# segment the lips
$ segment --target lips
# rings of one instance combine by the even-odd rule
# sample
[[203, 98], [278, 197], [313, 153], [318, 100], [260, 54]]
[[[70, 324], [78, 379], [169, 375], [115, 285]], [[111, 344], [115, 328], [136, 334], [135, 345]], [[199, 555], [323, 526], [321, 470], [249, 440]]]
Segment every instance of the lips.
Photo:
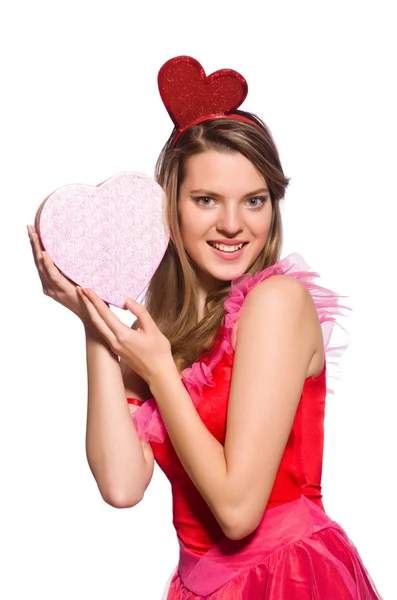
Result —
[[[243, 243], [243, 247], [238, 250], [232, 251], [225, 251], [218, 249], [211, 245], [211, 243], [207, 242], [213, 253], [220, 258], [227, 261], [233, 261], [237, 260], [241, 257], [244, 252], [245, 246], [249, 243], [247, 242]], [[224, 246], [237, 245], [239, 244], [232, 244], [229, 243]]]
[[241, 240], [231, 240], [221, 239], [217, 239], [215, 240], [208, 240], [207, 243], [210, 244], [227, 245], [231, 246], [243, 244], [244, 245], [248, 243], [247, 241]]
[[215, 247], [215, 245], [220, 246], [225, 246], [230, 247], [237, 246], [241, 246], [243, 247], [249, 243], [239, 240], [231, 242], [231, 241], [210, 240], [206, 243], [212, 247]]

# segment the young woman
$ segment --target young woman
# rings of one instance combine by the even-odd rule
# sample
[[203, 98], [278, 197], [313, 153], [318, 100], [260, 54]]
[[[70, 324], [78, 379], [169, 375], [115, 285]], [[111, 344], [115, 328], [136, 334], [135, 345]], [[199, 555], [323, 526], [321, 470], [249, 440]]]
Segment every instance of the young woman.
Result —
[[[144, 305], [126, 299], [126, 306], [138, 319], [130, 330], [92, 290], [77, 288], [64, 278], [41, 248], [36, 230], [29, 228], [33, 251], [45, 292], [71, 310], [82, 320], [86, 334], [88, 385], [87, 458], [104, 500], [115, 507], [132, 507], [142, 500], [156, 461], [172, 483], [173, 519], [180, 546], [180, 560], [163, 595], [169, 600], [229, 599], [310, 600], [365, 600], [381, 598], [356, 549], [344, 530], [326, 514], [322, 503], [321, 480], [326, 379], [330, 335], [342, 308], [336, 294], [312, 282], [317, 276], [297, 253], [280, 260], [282, 229], [279, 205], [288, 184], [272, 136], [263, 122], [248, 112], [200, 105], [201, 113], [176, 118], [175, 104], [165, 103], [176, 125], [158, 160], [156, 178], [167, 194], [167, 217], [171, 238], [164, 260], [151, 280]], [[180, 106], [194, 105], [200, 93], [194, 71], [202, 67], [193, 59], [178, 56], [163, 67], [187, 68], [191, 86]], [[163, 99], [167, 92], [160, 70], [159, 83]], [[204, 89], [212, 80], [199, 71]], [[217, 102], [220, 95], [212, 94], [205, 102]], [[239, 76], [227, 70], [217, 77]]]

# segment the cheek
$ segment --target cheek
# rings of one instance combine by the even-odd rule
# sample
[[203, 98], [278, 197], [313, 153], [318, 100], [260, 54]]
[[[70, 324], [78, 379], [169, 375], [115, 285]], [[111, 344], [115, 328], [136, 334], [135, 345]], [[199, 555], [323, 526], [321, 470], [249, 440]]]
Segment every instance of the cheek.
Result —
[[183, 244], [187, 252], [191, 255], [192, 251], [194, 254], [194, 249], [196, 245], [196, 241], [199, 235], [198, 227], [197, 226], [197, 222], [192, 218], [190, 214], [184, 214], [180, 216], [179, 224], [180, 232]]
[[259, 217], [253, 219], [251, 223], [252, 231], [256, 237], [261, 238], [267, 238], [269, 234], [271, 225], [272, 217], [272, 210], [270, 205], [269, 210], [264, 211]]
[[200, 212], [196, 210], [186, 211], [180, 214], [179, 223], [181, 233], [182, 237], [188, 240], [191, 238], [200, 237], [206, 230], [208, 226], [207, 221], [209, 219], [205, 219], [205, 215], [200, 214]]
[[267, 238], [270, 230], [270, 226], [271, 220], [267, 218], [263, 219], [255, 219], [251, 222], [250, 227], [251, 232], [255, 237], [259, 239], [263, 238]]
[[184, 241], [184, 242], [188, 241], [190, 237], [195, 233], [192, 229], [191, 219], [186, 215], [181, 215], [180, 217], [179, 224], [181, 235]]

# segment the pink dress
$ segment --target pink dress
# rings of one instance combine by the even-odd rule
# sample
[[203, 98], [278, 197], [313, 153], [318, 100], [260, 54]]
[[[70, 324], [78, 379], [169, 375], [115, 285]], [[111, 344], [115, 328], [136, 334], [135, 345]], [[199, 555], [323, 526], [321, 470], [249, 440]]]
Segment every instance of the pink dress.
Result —
[[339, 356], [346, 346], [332, 348], [329, 343], [337, 315], [343, 314], [338, 295], [314, 283], [317, 273], [313, 272], [298, 254], [292, 254], [253, 276], [246, 274], [233, 281], [231, 292], [225, 303], [226, 317], [211, 353], [183, 371], [182, 379], [201, 418], [210, 432], [223, 444], [225, 439], [228, 398], [234, 358], [234, 325], [240, 313], [245, 296], [258, 283], [273, 275], [285, 274], [298, 279], [306, 285], [314, 300], [322, 327], [326, 359], [321, 374], [306, 379], [290, 435], [262, 521], [254, 532], [242, 540], [230, 540], [225, 536], [206, 503], [186, 473], [174, 450], [154, 398], [145, 402], [132, 414], [139, 436], [150, 441], [156, 461], [171, 483], [173, 499], [173, 520], [180, 548], [179, 563], [168, 581], [163, 600], [369, 600], [381, 598], [354, 545], [344, 530], [326, 514], [322, 501], [321, 484], [325, 404], [326, 392], [334, 393], [326, 384], [327, 366], [337, 364], [330, 359]]

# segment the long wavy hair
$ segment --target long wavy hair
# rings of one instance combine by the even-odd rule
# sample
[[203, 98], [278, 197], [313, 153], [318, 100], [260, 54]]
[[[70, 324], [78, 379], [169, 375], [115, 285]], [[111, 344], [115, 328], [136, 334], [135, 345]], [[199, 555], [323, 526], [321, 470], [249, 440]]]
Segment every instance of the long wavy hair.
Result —
[[242, 111], [235, 111], [258, 123], [258, 127], [236, 119], [211, 119], [190, 127], [174, 142], [177, 132], [175, 128], [160, 154], [155, 168], [155, 178], [167, 195], [166, 219], [170, 235], [170, 241], [164, 257], [149, 284], [145, 301], [146, 307], [159, 328], [170, 341], [174, 359], [179, 369], [189, 366], [201, 356], [210, 350], [222, 325], [225, 314], [223, 303], [230, 292], [231, 282], [227, 280], [222, 287], [208, 293], [205, 306], [205, 315], [198, 323], [197, 298], [197, 277], [195, 265], [186, 252], [181, 236], [178, 215], [178, 198], [179, 188], [185, 177], [187, 163], [190, 157], [211, 150], [226, 152], [238, 152], [250, 160], [267, 182], [272, 204], [272, 218], [267, 242], [257, 258], [247, 271], [252, 274], [273, 264], [279, 260], [282, 245], [283, 233], [279, 201], [283, 198], [290, 180], [284, 176], [277, 148], [268, 127], [255, 115]]

